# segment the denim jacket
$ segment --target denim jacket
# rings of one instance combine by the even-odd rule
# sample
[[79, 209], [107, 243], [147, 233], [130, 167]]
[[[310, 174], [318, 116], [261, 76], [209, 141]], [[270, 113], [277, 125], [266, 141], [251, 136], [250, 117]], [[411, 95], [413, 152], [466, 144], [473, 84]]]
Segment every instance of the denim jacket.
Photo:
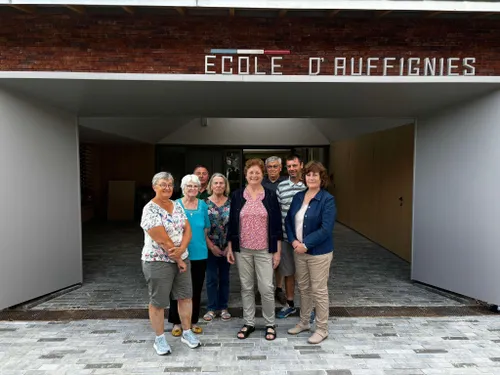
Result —
[[[269, 189], [265, 188], [265, 196], [262, 202], [268, 214], [268, 230], [267, 232], [269, 248], [269, 252], [273, 253], [277, 252], [277, 247], [278, 241], [283, 239], [282, 238], [281, 212], [275, 192]], [[241, 210], [246, 202], [246, 200], [243, 196], [244, 188], [241, 188], [232, 193], [231, 197], [230, 216], [229, 220], [227, 240], [231, 242], [233, 252], [240, 252], [240, 216]], [[257, 233], [254, 235], [263, 235], [258, 233]]]
[[[322, 255], [333, 251], [333, 233], [334, 223], [336, 219], [336, 209], [335, 200], [333, 196], [322, 188], [310, 202], [304, 216], [303, 233], [303, 242], [307, 248], [307, 254], [314, 255]], [[294, 196], [289, 210], [285, 220], [285, 226], [289, 242], [291, 243], [295, 240], [297, 240], [295, 224], [295, 216], [302, 206], [307, 190], [298, 193]]]

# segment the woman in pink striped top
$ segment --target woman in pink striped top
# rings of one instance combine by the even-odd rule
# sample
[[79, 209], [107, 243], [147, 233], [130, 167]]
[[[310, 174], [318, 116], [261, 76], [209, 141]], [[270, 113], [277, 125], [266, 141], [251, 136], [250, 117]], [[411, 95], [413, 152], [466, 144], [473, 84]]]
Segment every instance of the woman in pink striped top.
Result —
[[282, 236], [281, 213], [275, 192], [261, 186], [264, 174], [264, 162], [259, 159], [251, 159], [246, 162], [244, 171], [248, 184], [244, 189], [239, 189], [232, 194], [228, 232], [228, 249], [227, 258], [230, 264], [237, 263], [240, 280], [244, 319], [245, 323], [236, 336], [240, 339], [246, 339], [255, 329], [255, 305], [254, 278], [256, 273], [259, 291], [262, 297], [262, 314], [266, 323], [266, 330], [265, 339], [270, 340], [276, 339], [275, 320], [275, 306], [273, 281], [274, 269], [279, 265], [281, 252], [281, 241]]

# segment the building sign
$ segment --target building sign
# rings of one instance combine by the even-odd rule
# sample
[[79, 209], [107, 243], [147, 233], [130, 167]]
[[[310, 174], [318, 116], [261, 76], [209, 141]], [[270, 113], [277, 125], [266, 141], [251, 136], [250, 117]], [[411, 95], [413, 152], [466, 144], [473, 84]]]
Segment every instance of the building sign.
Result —
[[[308, 57], [307, 64], [303, 62], [298, 64], [290, 55], [290, 50], [240, 49], [212, 49], [209, 55], [205, 55], [205, 74], [252, 75], [283, 75], [293, 74], [316, 75], [351, 76], [389, 75], [394, 76], [475, 76], [475, 68], [476, 58], [472, 57], [331, 57], [327, 58], [314, 56]], [[298, 67], [304, 70], [296, 71]]]

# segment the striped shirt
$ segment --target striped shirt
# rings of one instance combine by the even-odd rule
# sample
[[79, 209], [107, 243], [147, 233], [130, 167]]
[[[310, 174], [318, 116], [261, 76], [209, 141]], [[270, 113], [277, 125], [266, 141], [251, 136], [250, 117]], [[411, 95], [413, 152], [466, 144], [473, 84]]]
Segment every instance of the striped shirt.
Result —
[[279, 204], [280, 204], [282, 220], [283, 234], [284, 240], [287, 240], [285, 225], [285, 219], [291, 204], [293, 198], [296, 193], [303, 191], [307, 189], [306, 185], [301, 181], [295, 184], [289, 179], [280, 183], [277, 188], [276, 192]]

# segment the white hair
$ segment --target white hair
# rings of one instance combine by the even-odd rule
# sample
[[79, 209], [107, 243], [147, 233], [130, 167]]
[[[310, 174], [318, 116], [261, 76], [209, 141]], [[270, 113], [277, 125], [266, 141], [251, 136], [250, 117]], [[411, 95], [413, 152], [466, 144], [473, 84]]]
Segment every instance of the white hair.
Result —
[[282, 162], [282, 161], [280, 157], [275, 156], [271, 156], [266, 159], [265, 163], [266, 167], [269, 163], [275, 162], [277, 161], [281, 166]]
[[194, 174], [189, 174], [185, 176], [184, 176], [181, 181], [181, 189], [183, 192], [185, 188], [189, 183], [193, 183], [199, 186], [198, 187], [202, 186], [201, 185], [199, 178]]
[[159, 172], [153, 176], [152, 183], [153, 186], [157, 185], [159, 181], [163, 179], [166, 180], [170, 180], [174, 181], [174, 179], [171, 173], [167, 172]]

